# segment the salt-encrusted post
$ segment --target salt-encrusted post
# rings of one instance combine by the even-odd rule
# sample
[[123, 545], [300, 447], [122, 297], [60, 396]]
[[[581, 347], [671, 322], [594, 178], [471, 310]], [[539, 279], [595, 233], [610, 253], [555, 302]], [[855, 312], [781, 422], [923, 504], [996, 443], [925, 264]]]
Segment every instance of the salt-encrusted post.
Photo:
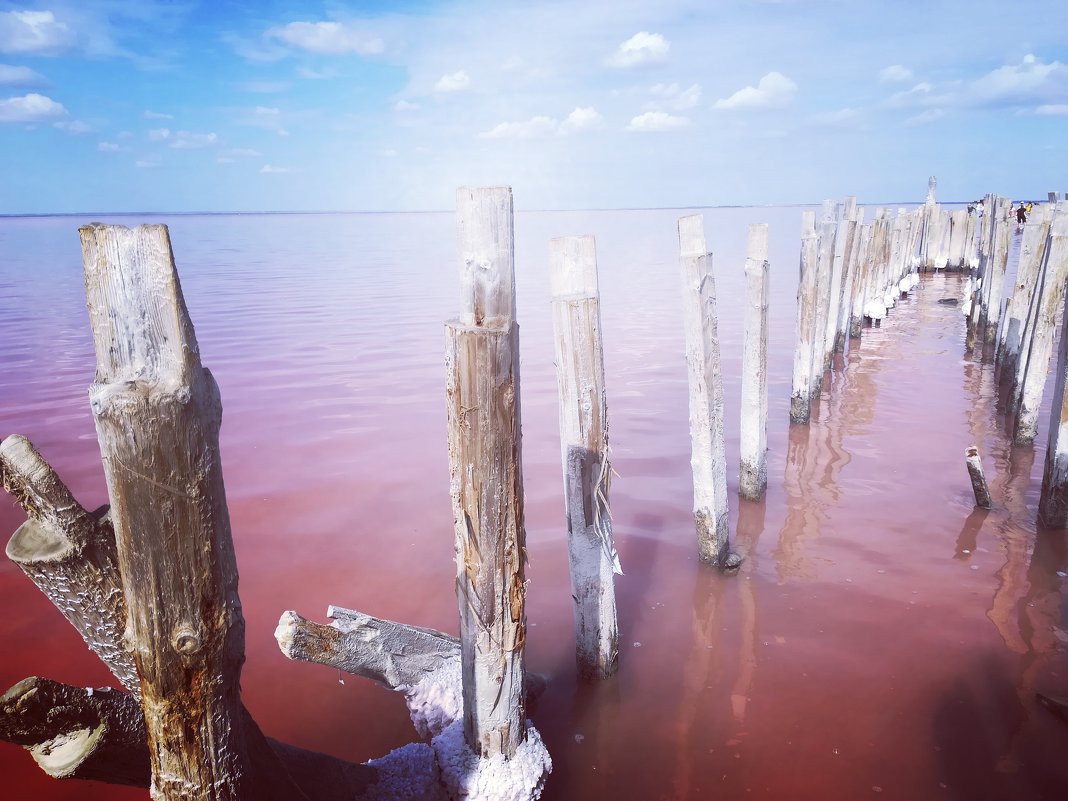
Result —
[[1062, 315], [1059, 350], [1050, 418], [1043, 478], [1038, 510], [1038, 521], [1048, 528], [1068, 528], [1068, 396], [1065, 392], [1066, 382], [1068, 378], [1068, 307]]
[[817, 278], [817, 241], [814, 212], [806, 211], [802, 213], [802, 231], [797, 306], [796, 347], [794, 355], [790, 419], [794, 423], [808, 423], [811, 415], [813, 351], [815, 331]]
[[1038, 219], [1028, 223], [1024, 226], [1016, 272], [1007, 318], [1003, 326], [1004, 335], [1001, 339], [997, 360], [1001, 371], [1001, 381], [1010, 400], [1009, 404], [1010, 410], [1015, 410], [1018, 385], [1016, 375], [1022, 347], [1029, 348], [1031, 332], [1035, 315], [1035, 298], [1039, 296], [1038, 289], [1041, 280], [1040, 269], [1050, 223], [1040, 215]]
[[1056, 323], [1056, 314], [1065, 295], [1065, 281], [1068, 276], [1068, 214], [1058, 212], [1051, 226], [1043, 260], [1044, 280], [1024, 375], [1020, 402], [1014, 428], [1014, 445], [1031, 445], [1037, 433], [1037, 419], [1047, 375]]
[[[988, 303], [986, 325], [984, 332], [984, 346], [989, 347], [995, 345], [1001, 314], [1001, 303], [1007, 267], [1008, 250], [1011, 224], [1006, 219], [997, 219], [995, 223], [993, 250], [989, 264], [986, 293]], [[1006, 210], [1011, 209], [1011, 202], [997, 204], [999, 216]], [[990, 353], [988, 359], [993, 360], [994, 353]]]
[[237, 590], [238, 578], [222, 478], [218, 438], [222, 406], [214, 377], [201, 365], [196, 338], [182, 297], [166, 225], [147, 225], [136, 228], [94, 224], [80, 228], [89, 314], [96, 353], [96, 376], [89, 392], [110, 499], [119, 570], [127, 605], [126, 640], [137, 668], [148, 735], [154, 799], [193, 801], [302, 797], [284, 770], [268, 777], [254, 764], [253, 749], [265, 743], [257, 728], [246, 723], [239, 696], [239, 679], [244, 656], [244, 624]]
[[689, 391], [689, 416], [692, 450], [691, 460], [694, 488], [694, 512], [697, 531], [699, 557], [702, 562], [718, 566], [726, 565], [729, 554], [729, 542], [725, 447], [723, 423], [723, 391], [717, 325], [715, 285], [712, 270], [712, 255], [706, 251], [702, 215], [693, 215], [678, 219], [680, 258], [683, 274], [683, 321], [685, 330]]
[[966, 463], [975, 499], [976, 506], [988, 509], [993, 505], [987, 481], [984, 474], [977, 445], [971, 445], [965, 450]]
[[618, 625], [612, 573], [622, 573], [613, 540], [608, 497], [610, 478], [608, 431], [595, 242], [593, 236], [574, 236], [553, 239], [550, 244], [550, 271], [564, 484], [578, 672], [583, 678], [607, 678], [616, 672], [618, 661]]
[[742, 367], [739, 494], [744, 498], [758, 501], [767, 488], [767, 430], [768, 395], [767, 384], [768, 318], [768, 273], [767, 248], [768, 224], [753, 224], [748, 227], [747, 254], [745, 265], [746, 289]]
[[509, 187], [461, 188], [457, 192], [458, 249], [461, 291], [460, 318], [446, 323], [446, 387], [450, 481], [454, 520], [464, 708], [464, 733], [467, 746], [480, 757], [513, 756], [526, 737], [524, 700], [525, 582], [525, 539], [521, 461], [518, 327], [515, 320], [512, 192]]

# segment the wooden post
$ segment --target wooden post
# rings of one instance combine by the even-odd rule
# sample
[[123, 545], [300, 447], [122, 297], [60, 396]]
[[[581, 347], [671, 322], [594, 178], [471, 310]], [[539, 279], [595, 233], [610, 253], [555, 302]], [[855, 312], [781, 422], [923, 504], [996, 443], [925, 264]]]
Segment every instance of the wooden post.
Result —
[[[1040, 269], [1050, 223], [1040, 215], [1037, 219], [1026, 224], [1023, 232], [1013, 289], [1010, 298], [1007, 321], [1003, 327], [1005, 334], [1001, 342], [997, 362], [1001, 370], [1002, 382], [1010, 399], [1016, 396], [1018, 386], [1016, 373], [1023, 343], [1030, 344], [1029, 334], [1035, 315], [1035, 299], [1039, 296], [1038, 289], [1041, 282]], [[1008, 405], [1015, 408], [1015, 400]]]
[[140, 684], [131, 654], [122, 645], [122, 634], [126, 624], [126, 607], [119, 574], [114, 536], [109, 519], [91, 514], [80, 505], [54, 471], [26, 438], [13, 434], [0, 443], [0, 483], [21, 502], [29, 517], [8, 542], [6, 553], [50, 600], [78, 632], [127, 690], [140, 699]]
[[740, 473], [739, 490], [741, 497], [751, 500], [759, 500], [767, 488], [767, 424], [768, 402], [767, 376], [768, 338], [768, 226], [764, 224], [753, 224], [748, 227], [747, 256], [745, 264], [746, 294], [742, 367], [740, 457]]
[[1052, 349], [1056, 314], [1065, 295], [1065, 281], [1068, 276], [1068, 214], [1058, 213], [1052, 223], [1043, 261], [1044, 278], [1042, 292], [1033, 332], [1023, 380], [1021, 398], [1014, 428], [1014, 445], [1032, 444], [1037, 433], [1037, 419]]
[[712, 255], [706, 251], [702, 215], [680, 217], [678, 224], [681, 263], [683, 274], [683, 320], [685, 331], [689, 389], [689, 416], [692, 450], [691, 462], [694, 486], [694, 512], [697, 531], [699, 557], [702, 562], [718, 566], [726, 566], [729, 554], [729, 542], [725, 447], [723, 424], [723, 390], [717, 326], [715, 284], [712, 269]]
[[817, 290], [816, 323], [814, 338], [813, 361], [811, 377], [813, 394], [818, 397], [821, 389], [823, 376], [829, 365], [828, 350], [828, 321], [832, 315], [832, 294], [834, 273], [836, 221], [825, 214], [824, 219], [819, 225]]
[[992, 507], [992, 502], [987, 482], [983, 471], [977, 445], [971, 445], [965, 450], [966, 463], [970, 478], [975, 499], [976, 506], [988, 509]]
[[458, 245], [462, 292], [460, 318], [446, 323], [446, 382], [450, 483], [454, 519], [464, 707], [464, 740], [473, 753], [486, 759], [500, 754], [510, 758], [526, 738], [524, 698], [525, 586], [525, 539], [521, 461], [518, 327], [515, 320], [512, 192], [508, 187], [462, 188], [457, 191]]
[[799, 280], [797, 294], [797, 312], [796, 343], [793, 368], [790, 420], [794, 423], [808, 423], [811, 415], [813, 351], [815, 343], [815, 327], [818, 259], [814, 212], [806, 211], [802, 213], [802, 231]]
[[[824, 366], [826, 370], [832, 366], [834, 352], [844, 346], [844, 341], [839, 345], [840, 322], [843, 316], [844, 295], [848, 281], [847, 276], [850, 266], [857, 221], [851, 216], [840, 219], [836, 227], [832, 274], [831, 293], [825, 343]], [[855, 214], [855, 198], [850, 198], [852, 205], [847, 205], [847, 213], [851, 215]]]
[[1068, 307], [1062, 314], [1059, 349], [1050, 417], [1042, 486], [1038, 510], [1038, 520], [1043, 526], [1059, 529], [1068, 528], [1068, 396], [1065, 391], [1068, 374]]
[[197, 344], [178, 281], [166, 225], [148, 225], [135, 228], [94, 224], [80, 228], [89, 314], [97, 357], [95, 382], [89, 391], [109, 494], [119, 567], [128, 613], [125, 636], [138, 672], [149, 741], [153, 798], [168, 801], [304, 797], [283, 769], [262, 771], [253, 764], [265, 741], [257, 728], [246, 725], [239, 697], [239, 678], [244, 655], [244, 624], [237, 592], [237, 574], [223, 485], [218, 442], [221, 408], [217, 384], [200, 363]]
[[863, 223], [864, 211], [853, 206], [852, 217], [849, 222], [849, 247], [845, 260], [841, 301], [839, 309], [833, 348], [835, 352], [846, 352], [846, 342], [850, 335], [851, 323], [863, 245], [862, 241], [865, 227]]
[[[987, 317], [983, 342], [986, 347], [995, 345], [1001, 313], [1001, 303], [1007, 267], [1007, 263], [1010, 229], [1015, 224], [1001, 218], [995, 224], [994, 244], [989, 273], [990, 278], [987, 290]], [[1000, 215], [1002, 209], [1011, 209], [1011, 201], [998, 205]], [[992, 352], [987, 360], [993, 360]]]
[[585, 678], [608, 678], [618, 667], [618, 624], [612, 573], [622, 573], [613, 540], [608, 494], [611, 474], [595, 241], [591, 235], [552, 239], [550, 247], [550, 277], [554, 328], [560, 428], [573, 607], [578, 673]]

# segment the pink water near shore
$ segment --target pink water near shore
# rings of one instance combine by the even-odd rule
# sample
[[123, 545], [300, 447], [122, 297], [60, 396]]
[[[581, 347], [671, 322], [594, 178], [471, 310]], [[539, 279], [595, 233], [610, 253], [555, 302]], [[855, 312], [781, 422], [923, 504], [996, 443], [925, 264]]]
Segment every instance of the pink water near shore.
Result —
[[[531, 713], [555, 761], [545, 799], [898, 799], [902, 801], [1063, 799], [1068, 791], [1068, 726], [1035, 703], [1035, 691], [1068, 697], [1068, 537], [1035, 527], [1051, 386], [1035, 448], [1012, 448], [995, 405], [993, 370], [966, 353], [961, 310], [936, 301], [961, 295], [956, 275], [929, 275], [878, 329], [869, 329], [828, 377], [812, 426], [788, 425], [801, 209], [705, 209], [706, 234], [715, 259], [726, 392], [726, 422], [732, 538], [747, 557], [738, 575], [726, 577], [698, 564], [693, 524], [680, 278], [674, 230], [680, 211], [519, 213], [516, 228], [529, 590], [527, 668], [550, 676], [549, 687]], [[323, 621], [328, 603], [456, 633], [444, 404], [443, 321], [459, 309], [452, 214], [412, 215], [182, 216], [150, 220], [167, 222], [204, 362], [215, 374], [223, 395], [222, 453], [247, 631], [242, 697], [266, 734], [361, 762], [416, 739], [401, 698], [363, 680], [283, 658], [272, 635], [286, 608]], [[620, 674], [598, 685], [575, 681], [548, 287], [548, 239], [577, 232], [597, 235], [614, 479], [610, 503], [624, 574], [617, 582], [621, 637]], [[0, 435], [27, 434], [90, 509], [107, 501], [86, 391], [94, 364], [82, 285], [77, 218], [0, 219]], [[744, 242], [749, 221], [771, 224], [769, 488], [762, 503], [740, 503], [736, 497]], [[34, 674], [85, 687], [114, 684], [105, 668], [15, 565], [0, 559], [0, 690]], [[148, 799], [147, 791], [48, 779], [20, 747], [0, 742], [0, 797], [7, 799]], [[995, 502], [990, 512], [975, 511], [962, 453], [978, 443]], [[0, 534], [12, 533], [25, 517], [10, 498], [0, 497]]]

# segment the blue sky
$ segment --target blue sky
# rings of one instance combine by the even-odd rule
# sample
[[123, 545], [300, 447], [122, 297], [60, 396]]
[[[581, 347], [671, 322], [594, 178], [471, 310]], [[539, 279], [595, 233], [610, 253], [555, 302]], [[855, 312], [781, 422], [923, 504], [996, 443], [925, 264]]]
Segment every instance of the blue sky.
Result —
[[0, 0], [0, 214], [106, 211], [404, 210], [451, 209], [457, 185], [510, 184], [520, 209], [678, 206], [807, 202], [853, 194], [863, 202], [923, 201], [929, 174], [938, 176], [940, 199], [967, 200], [991, 191], [1020, 199], [1068, 189], [1068, 0], [922, 0], [692, 0], [371, 2], [163, 2], [159, 0], [62, 0], [20, 4]]

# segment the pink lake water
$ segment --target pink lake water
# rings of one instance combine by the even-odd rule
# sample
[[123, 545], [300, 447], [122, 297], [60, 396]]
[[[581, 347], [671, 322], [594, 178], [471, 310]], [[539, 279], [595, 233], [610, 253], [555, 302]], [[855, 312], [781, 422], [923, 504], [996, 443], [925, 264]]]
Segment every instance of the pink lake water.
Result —
[[[1068, 539], [1063, 531], [1035, 530], [1051, 385], [1035, 448], [1013, 448], [996, 409], [992, 368], [966, 353], [961, 310], [936, 301], [961, 294], [957, 275], [932, 274], [835, 364], [810, 427], [788, 425], [801, 208], [703, 209], [715, 265], [725, 392], [732, 542], [748, 556], [736, 576], [724, 576], [697, 563], [694, 531], [676, 220], [691, 211], [526, 212], [515, 218], [528, 553], [527, 667], [551, 678], [532, 715], [554, 759], [544, 799], [878, 799], [882, 801], [1064, 799], [1068, 793], [1068, 726], [1035, 703], [1035, 691], [1068, 696]], [[459, 310], [453, 214], [243, 215], [104, 218], [105, 223], [167, 222], [204, 364], [214, 372], [223, 395], [222, 455], [247, 630], [243, 700], [269, 736], [359, 762], [416, 739], [401, 698], [365, 681], [283, 658], [272, 637], [279, 615], [288, 608], [323, 622], [328, 603], [457, 633], [444, 397], [443, 321]], [[549, 300], [548, 240], [567, 234], [594, 234], [597, 240], [614, 479], [610, 501], [624, 575], [616, 581], [621, 638], [620, 673], [599, 685], [576, 682]], [[90, 509], [107, 501], [86, 391], [95, 365], [83, 293], [77, 227], [91, 218], [0, 218], [0, 436], [27, 435]], [[737, 501], [737, 474], [744, 245], [748, 222], [770, 224], [769, 487], [761, 504]], [[84, 687], [115, 683], [79, 637], [12, 563], [0, 559], [0, 690], [34, 674]], [[0, 797], [7, 799], [148, 799], [147, 791], [47, 779], [18, 746], [0, 742]], [[962, 454], [972, 442], [979, 445], [995, 503], [990, 512], [976, 512]], [[12, 499], [0, 497], [0, 531], [9, 536], [25, 517]]]

